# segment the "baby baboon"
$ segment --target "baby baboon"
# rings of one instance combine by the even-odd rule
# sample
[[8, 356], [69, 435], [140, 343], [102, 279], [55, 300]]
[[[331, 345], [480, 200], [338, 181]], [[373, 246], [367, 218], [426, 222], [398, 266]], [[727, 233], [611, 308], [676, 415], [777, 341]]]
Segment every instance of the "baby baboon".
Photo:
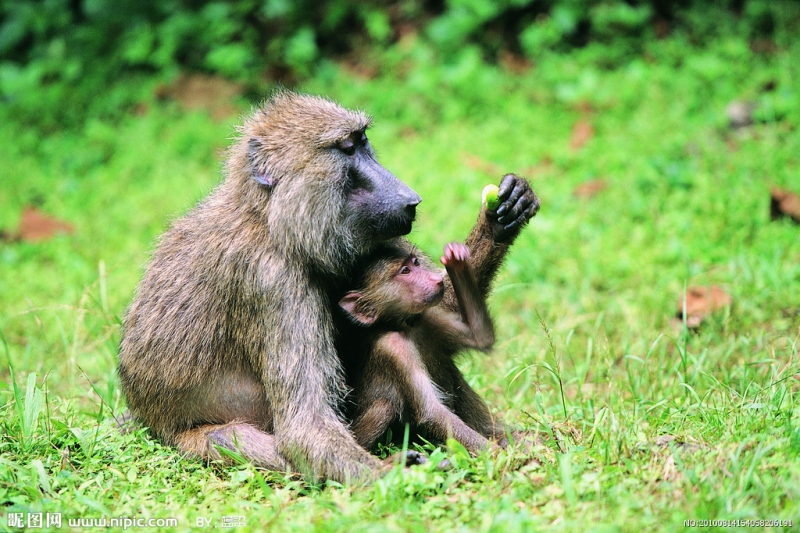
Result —
[[487, 438], [468, 426], [446, 406], [448, 388], [460, 375], [452, 360], [456, 353], [466, 348], [488, 350], [494, 344], [494, 330], [484, 299], [480, 294], [468, 263], [469, 251], [463, 244], [451, 243], [445, 247], [442, 259], [455, 292], [461, 311], [457, 313], [438, 305], [444, 294], [443, 276], [438, 272], [404, 240], [400, 239], [378, 251], [378, 258], [366, 268], [360, 289], [348, 292], [338, 303], [356, 325], [369, 326], [365, 332], [352, 332], [359, 338], [364, 358], [356, 371], [354, 384], [355, 418], [352, 430], [359, 444], [370, 450], [393, 422], [407, 423], [423, 428], [435, 439], [442, 441], [451, 435], [473, 453], [488, 446]]
[[224, 180], [206, 199], [173, 225], [161, 238], [125, 318], [119, 357], [119, 376], [132, 413], [157, 436], [185, 452], [208, 458], [220, 458], [216, 446], [236, 450], [258, 466], [279, 470], [291, 469], [339, 481], [374, 478], [382, 464], [356, 443], [343, 421], [339, 408], [347, 387], [335, 346], [331, 294], [340, 294], [354, 264], [381, 242], [410, 232], [419, 196], [378, 163], [364, 133], [371, 119], [361, 112], [350, 111], [324, 99], [280, 91], [246, 121], [228, 154]]
[[[522, 228], [539, 210], [539, 201], [527, 181], [513, 174], [508, 174], [502, 178], [498, 194], [501, 203], [496, 210], [482, 209], [477, 222], [465, 242], [470, 254], [466, 262], [451, 262], [450, 279], [444, 278], [444, 298], [431, 311], [438, 316], [457, 316], [466, 317], [473, 336], [477, 333], [476, 345], [488, 347], [492, 344], [491, 323], [486, 315], [481, 316], [491, 284], [510, 247]], [[443, 403], [453, 415], [481, 437], [462, 440], [479, 444], [466, 446], [475, 449], [485, 446], [486, 439], [493, 438], [504, 444], [507, 431], [504, 425], [493, 417], [487, 405], [469, 385], [455, 364], [453, 356], [469, 342], [469, 334], [455, 340], [437, 331], [428, 336], [420, 335], [427, 357], [424, 361], [424, 369], [441, 394]], [[346, 320], [339, 326], [338, 347], [348, 373], [349, 382], [357, 397], [349, 413], [351, 420], [358, 418], [355, 428], [359, 442], [370, 448], [385, 429], [385, 420], [395, 421], [398, 413], [388, 411], [386, 402], [377, 401], [383, 392], [397, 390], [406, 374], [387, 376], [383, 385], [379, 377], [365, 376], [368, 382], [374, 379], [377, 385], [362, 387], [368, 358], [364, 356], [373, 348], [375, 335], [364, 338], [364, 330]], [[400, 254], [405, 258], [409, 252], [408, 244], [401, 239], [386, 245], [373, 256], [379, 259], [374, 265], [368, 260], [365, 269], [388, 276], [388, 266], [381, 267], [381, 253], [386, 254], [383, 264], [390, 263]], [[417, 255], [422, 265], [430, 264], [423, 256]], [[466, 281], [467, 272], [474, 274], [474, 281]], [[366, 317], [355, 316], [355, 321], [364, 323]], [[465, 310], [460, 306], [466, 301], [472, 307]], [[386, 284], [387, 291], [396, 285]], [[458, 292], [454, 290], [456, 284], [461, 286]], [[391, 317], [393, 312], [390, 308], [386, 313]], [[363, 284], [369, 285], [367, 275]], [[407, 298], [415, 293], [410, 289]], [[367, 411], [374, 403], [374, 411]], [[412, 332], [416, 324], [412, 319]]]

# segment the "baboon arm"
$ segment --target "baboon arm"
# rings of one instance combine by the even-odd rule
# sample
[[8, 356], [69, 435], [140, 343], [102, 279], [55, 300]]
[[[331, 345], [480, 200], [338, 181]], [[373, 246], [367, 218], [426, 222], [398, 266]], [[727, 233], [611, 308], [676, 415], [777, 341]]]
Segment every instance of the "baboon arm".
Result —
[[315, 288], [312, 280], [299, 278], [290, 271], [284, 271], [281, 281], [267, 295], [275, 305], [280, 323], [263, 329], [274, 332], [272, 339], [266, 339], [265, 361], [253, 361], [253, 367], [261, 369], [268, 401], [273, 409], [274, 431], [278, 449], [296, 467], [305, 473], [328, 478], [341, 482], [374, 478], [379, 470], [380, 462], [359, 446], [340, 418], [336, 410], [346, 389], [340, 362], [334, 347], [332, 318], [326, 306], [327, 300]]
[[486, 305], [485, 294], [482, 294], [477, 284], [470, 265], [466, 262], [452, 261], [446, 267], [448, 275], [456, 296], [462, 320], [468, 325], [469, 334], [464, 340], [464, 344], [477, 349], [488, 350], [494, 343], [495, 338], [493, 324]]
[[[488, 294], [492, 283], [511, 245], [519, 234], [523, 226], [539, 211], [539, 200], [526, 180], [513, 174], [507, 174], [503, 178], [500, 185], [503, 200], [497, 211], [489, 211], [482, 207], [477, 221], [465, 242], [470, 251], [469, 263], [472, 268], [480, 293], [485, 298]], [[442, 305], [446, 308], [454, 311], [458, 309], [457, 299], [451, 283], [446, 281], [445, 294]]]

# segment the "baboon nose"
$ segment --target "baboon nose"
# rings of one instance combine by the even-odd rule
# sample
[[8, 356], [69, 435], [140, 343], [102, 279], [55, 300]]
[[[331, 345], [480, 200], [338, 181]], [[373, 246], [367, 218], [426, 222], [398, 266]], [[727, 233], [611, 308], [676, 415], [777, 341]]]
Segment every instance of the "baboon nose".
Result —
[[406, 205], [404, 209], [405, 213], [413, 219], [416, 213], [416, 207], [422, 200], [418, 194], [414, 193], [406, 201]]

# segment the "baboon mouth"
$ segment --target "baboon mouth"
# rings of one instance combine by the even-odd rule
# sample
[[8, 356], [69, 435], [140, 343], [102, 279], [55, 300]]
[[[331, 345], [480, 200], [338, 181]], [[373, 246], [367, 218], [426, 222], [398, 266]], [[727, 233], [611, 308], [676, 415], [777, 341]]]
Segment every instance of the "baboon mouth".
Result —
[[403, 218], [394, 218], [383, 222], [380, 233], [383, 238], [390, 238], [407, 235], [411, 232], [413, 219], [409, 218], [401, 219]]
[[426, 301], [427, 306], [432, 306], [438, 304], [443, 298], [445, 290], [443, 286], [438, 291], [427, 298]]
[[402, 227], [397, 234], [398, 236], [402, 236], [407, 235], [411, 232], [412, 227], [412, 223], [410, 221]]

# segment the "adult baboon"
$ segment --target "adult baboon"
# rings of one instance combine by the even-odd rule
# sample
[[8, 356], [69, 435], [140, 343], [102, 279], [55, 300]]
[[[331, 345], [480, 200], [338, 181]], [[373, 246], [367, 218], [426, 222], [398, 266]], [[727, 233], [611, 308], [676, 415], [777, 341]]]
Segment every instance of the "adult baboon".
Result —
[[447, 244], [442, 258], [459, 303], [460, 314], [439, 306], [444, 294], [443, 276], [405, 240], [397, 239], [378, 252], [378, 258], [367, 267], [358, 289], [348, 292], [338, 303], [355, 324], [367, 329], [349, 332], [360, 340], [362, 359], [353, 377], [355, 412], [352, 430], [359, 444], [369, 450], [394, 422], [407, 423], [424, 428], [432, 438], [443, 441], [450, 435], [474, 454], [489, 445], [487, 438], [468, 426], [445, 405], [450, 392], [446, 388], [461, 376], [453, 362], [453, 357], [464, 348], [490, 349], [494, 342], [494, 330], [484, 298], [480, 295], [467, 259], [469, 255], [468, 247], [458, 243]]
[[161, 238], [125, 318], [119, 357], [119, 375], [131, 412], [157, 436], [187, 453], [218, 459], [216, 446], [237, 450], [255, 464], [274, 470], [296, 469], [309, 474], [343, 482], [374, 477], [381, 463], [358, 445], [343, 422], [338, 409], [347, 387], [334, 345], [331, 295], [339, 292], [353, 265], [378, 243], [409, 232], [420, 197], [378, 163], [364, 133], [371, 119], [363, 113], [346, 110], [328, 100], [281, 91], [246, 120], [229, 152], [223, 182], [186, 216], [177, 220]]
[[[403, 300], [414, 300], [414, 292], [427, 286], [429, 282], [394, 284], [382, 279], [398, 256], [410, 250], [403, 239], [398, 239], [377, 250], [360, 268], [365, 287], [377, 290], [377, 294], [351, 293], [339, 302], [350, 320], [341, 320], [338, 347], [346, 368], [350, 385], [354, 390], [349, 407], [349, 418], [355, 421], [353, 429], [359, 442], [369, 449], [392, 423], [398, 419], [433, 429], [435, 439], [443, 437], [441, 429], [449, 424], [455, 437], [473, 452], [486, 445], [486, 439], [493, 438], [504, 446], [507, 428], [492, 415], [487, 405], [469, 385], [456, 365], [453, 356], [464, 347], [488, 348], [493, 342], [493, 333], [485, 303], [492, 282], [510, 247], [522, 228], [539, 210], [539, 201], [527, 181], [512, 173], [502, 178], [498, 195], [501, 203], [495, 211], [482, 208], [477, 222], [466, 241], [468, 253], [461, 253], [448, 270], [449, 278], [444, 278], [444, 296], [441, 302], [425, 314], [416, 314], [409, 323], [403, 306], [393, 305]], [[365, 325], [382, 318], [385, 326], [367, 335], [351, 322]], [[424, 379], [426, 373], [441, 395], [441, 402], [437, 403]], [[424, 407], [432, 407], [435, 420], [425, 420]], [[402, 413], [406, 406], [424, 409], [420, 412]], [[407, 379], [410, 375], [418, 378], [416, 389]], [[402, 332], [405, 340], [386, 333]], [[378, 299], [380, 309], [371, 306]], [[408, 294], [399, 294], [404, 286]], [[462, 317], [460, 325], [453, 317]], [[429, 264], [423, 256], [421, 265]], [[464, 328], [463, 320], [468, 325], [469, 333]], [[424, 275], [424, 267], [417, 274]], [[467, 254], [468, 260], [459, 259]]]

